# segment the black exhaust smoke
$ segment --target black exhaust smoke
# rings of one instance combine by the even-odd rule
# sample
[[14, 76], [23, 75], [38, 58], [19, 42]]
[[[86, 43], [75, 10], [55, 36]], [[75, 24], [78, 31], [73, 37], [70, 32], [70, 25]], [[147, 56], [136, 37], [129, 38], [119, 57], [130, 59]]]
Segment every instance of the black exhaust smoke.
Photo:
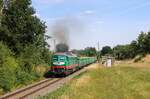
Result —
[[55, 51], [58, 52], [67, 52], [69, 51], [70, 39], [69, 37], [71, 33], [75, 33], [76, 31], [76, 34], [80, 33], [81, 29], [82, 31], [83, 26], [80, 21], [76, 18], [64, 18], [56, 20], [53, 26], [52, 25], [52, 30], [53, 36], [56, 40], [58, 44], [55, 46]]
[[66, 44], [60, 44], [62, 43], [56, 45], [56, 52], [68, 52], [69, 50], [69, 46]]

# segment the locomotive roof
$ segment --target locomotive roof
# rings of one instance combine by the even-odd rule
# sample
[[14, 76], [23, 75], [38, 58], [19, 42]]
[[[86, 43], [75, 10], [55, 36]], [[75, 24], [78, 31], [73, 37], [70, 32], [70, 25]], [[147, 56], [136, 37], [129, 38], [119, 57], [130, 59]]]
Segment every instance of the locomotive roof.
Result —
[[70, 52], [58, 52], [53, 55], [62, 55], [70, 57], [78, 57], [76, 55]]

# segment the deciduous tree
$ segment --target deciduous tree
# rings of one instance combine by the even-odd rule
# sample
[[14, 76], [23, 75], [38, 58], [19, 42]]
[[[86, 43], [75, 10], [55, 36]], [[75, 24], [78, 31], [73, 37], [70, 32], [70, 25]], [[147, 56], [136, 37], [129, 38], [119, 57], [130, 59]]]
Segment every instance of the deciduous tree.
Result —
[[101, 55], [103, 56], [107, 54], [112, 54], [113, 51], [112, 50], [110, 46], [104, 46], [101, 51]]
[[25, 45], [30, 44], [36, 43], [35, 45], [43, 47], [45, 44], [46, 46], [44, 35], [45, 37], [45, 27], [46, 29], [45, 23], [40, 20], [36, 15], [35, 17], [35, 11], [33, 7], [31, 5], [31, 0], [8, 0], [10, 1], [5, 8], [3, 12], [3, 13], [0, 30], [0, 40], [1, 40], [7, 43], [10, 48], [14, 50], [13, 51], [17, 53], [21, 52], [21, 51]]

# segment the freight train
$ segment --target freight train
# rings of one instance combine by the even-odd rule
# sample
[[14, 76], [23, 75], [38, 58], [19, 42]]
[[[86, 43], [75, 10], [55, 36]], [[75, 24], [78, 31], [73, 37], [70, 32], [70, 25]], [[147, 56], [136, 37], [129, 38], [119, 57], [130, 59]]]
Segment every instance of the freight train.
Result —
[[97, 58], [96, 60], [96, 57], [78, 57], [75, 55], [71, 53], [67, 52], [63, 53], [55, 53], [52, 58], [52, 65], [51, 70], [54, 74], [59, 75], [68, 75], [86, 66], [87, 65], [91, 64], [92, 63], [96, 62]]

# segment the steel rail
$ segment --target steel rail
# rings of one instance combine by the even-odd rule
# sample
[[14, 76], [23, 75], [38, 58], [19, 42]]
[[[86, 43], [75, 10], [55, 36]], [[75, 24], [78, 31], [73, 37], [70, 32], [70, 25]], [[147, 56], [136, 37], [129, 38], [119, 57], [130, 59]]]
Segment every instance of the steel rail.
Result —
[[[20, 89], [14, 92], [9, 93], [1, 97], [0, 98], [1, 99], [14, 99], [10, 97], [14, 97], [15, 96], [16, 97], [19, 99], [21, 99], [26, 96], [31, 95], [31, 93], [35, 93], [36, 91], [40, 91], [39, 90], [44, 88], [50, 85], [51, 84], [52, 84], [60, 80], [60, 78], [52, 78], [54, 79], [50, 78], [52, 79], [46, 79], [35, 84], [27, 86], [27, 87]], [[17, 95], [18, 94], [23, 94], [23, 95], [19, 97], [17, 97]], [[29, 90], [33, 90], [34, 91], [26, 92]], [[35, 88], [38, 87], [40, 88], [38, 88], [34, 90], [34, 88]], [[49, 84], [44, 84], [47, 83]], [[28, 93], [26, 94], [23, 93]], [[40, 85], [41, 87], [39, 87]]]

